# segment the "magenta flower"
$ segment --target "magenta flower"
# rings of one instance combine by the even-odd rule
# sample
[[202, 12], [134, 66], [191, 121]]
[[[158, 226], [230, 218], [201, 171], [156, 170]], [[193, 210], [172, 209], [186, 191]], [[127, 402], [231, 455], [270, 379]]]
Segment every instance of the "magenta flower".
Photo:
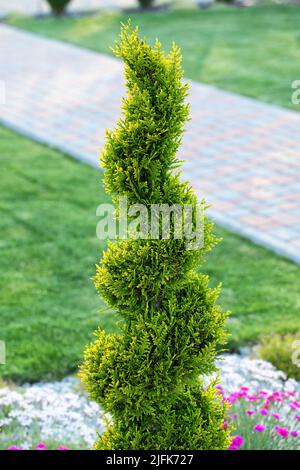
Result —
[[231, 406], [231, 400], [229, 398], [225, 398], [223, 395], [222, 402], [222, 403], [227, 404], [229, 406]]
[[234, 403], [238, 400], [239, 396], [238, 392], [234, 392], [232, 393], [231, 393], [229, 397], [227, 399], [229, 403]]
[[255, 395], [248, 395], [247, 397], [249, 401], [255, 401], [260, 400], [258, 399], [260, 398]]
[[43, 450], [47, 450], [47, 448], [45, 444], [41, 442], [36, 445], [36, 450], [43, 451]]
[[291, 431], [290, 434], [292, 437], [298, 437], [298, 432], [296, 431]]
[[296, 401], [294, 401], [289, 404], [289, 405], [292, 410], [298, 410], [300, 407], [300, 403]]
[[253, 428], [254, 431], [257, 432], [261, 432], [265, 431], [266, 428], [264, 424], [256, 424]]
[[246, 409], [246, 414], [250, 416], [255, 414], [256, 413], [255, 410], [251, 409], [247, 410]]
[[296, 415], [295, 418], [297, 421], [300, 421], [300, 415]]
[[265, 408], [268, 408], [271, 402], [277, 401], [278, 402], [282, 402], [283, 400], [284, 394], [281, 392], [273, 392], [271, 395], [267, 396], [265, 404]]
[[274, 418], [279, 421], [280, 419], [280, 414], [276, 413], [274, 413], [272, 414], [273, 418]]
[[239, 447], [243, 444], [244, 440], [242, 436], [238, 435], [233, 437], [231, 442], [232, 444], [237, 446]]
[[229, 450], [239, 450], [239, 448], [243, 445], [244, 441], [243, 437], [239, 435], [232, 437], [231, 443], [229, 447]]
[[289, 434], [289, 432], [287, 428], [286, 427], [282, 427], [276, 426], [275, 429], [278, 435], [284, 438], [287, 438]]
[[[35, 449], [39, 451], [47, 450], [47, 448], [45, 444], [41, 442], [39, 443], [37, 443]], [[9, 447], [5, 450], [16, 451], [20, 451], [24, 450], [22, 448], [15, 445]], [[64, 446], [60, 446], [56, 449], [58, 450], [65, 451], [71, 450], [70, 449]]]
[[268, 414], [268, 410], [265, 408], [264, 408], [260, 410], [260, 414], [263, 416], [267, 416]]
[[236, 413], [233, 414], [233, 419], [237, 419], [238, 418], [238, 414]]

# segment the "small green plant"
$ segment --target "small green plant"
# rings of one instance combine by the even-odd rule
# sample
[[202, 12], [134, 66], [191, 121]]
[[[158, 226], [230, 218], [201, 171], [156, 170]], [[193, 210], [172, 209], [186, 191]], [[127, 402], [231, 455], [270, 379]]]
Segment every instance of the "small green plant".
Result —
[[[96, 341], [86, 349], [81, 375], [91, 395], [113, 419], [106, 431], [95, 444], [96, 449], [226, 449], [229, 444], [228, 430], [223, 428], [226, 406], [213, 385], [204, 386], [201, 376], [214, 371], [215, 349], [225, 338], [223, 327], [227, 316], [216, 303], [220, 288], [210, 289], [208, 277], [195, 271], [204, 256], [218, 241], [212, 233], [212, 223], [204, 216], [204, 245], [194, 250], [186, 250], [186, 239], [177, 239], [173, 236], [169, 239], [130, 239], [110, 242], [96, 273], [95, 284], [99, 293], [121, 318], [119, 334], [108, 334], [99, 328]], [[180, 164], [175, 154], [180, 144], [184, 126], [189, 116], [189, 107], [185, 102], [188, 86], [182, 83], [181, 54], [174, 44], [170, 53], [165, 57], [157, 40], [154, 49], [138, 36], [137, 29], [131, 29], [130, 24], [122, 27], [120, 42], [116, 43], [115, 54], [124, 60], [128, 95], [123, 101], [123, 115], [114, 131], [109, 131], [101, 160], [105, 170], [104, 177], [106, 189], [111, 193], [116, 205], [120, 196], [126, 196], [130, 204], [141, 203], [149, 208], [153, 204], [190, 204], [195, 209], [198, 203], [196, 196], [189, 184], [180, 180], [180, 174], [176, 169]]]
[[64, 13], [67, 6], [71, 1], [72, 0], [47, 0], [47, 1], [50, 6], [53, 13], [58, 16], [62, 15]]
[[275, 334], [266, 336], [262, 338], [257, 351], [259, 356], [263, 359], [273, 364], [276, 368], [285, 372], [287, 376], [300, 380], [300, 332], [293, 334]]
[[154, 1], [155, 0], [138, 0], [139, 3], [142, 8], [149, 8], [153, 5]]

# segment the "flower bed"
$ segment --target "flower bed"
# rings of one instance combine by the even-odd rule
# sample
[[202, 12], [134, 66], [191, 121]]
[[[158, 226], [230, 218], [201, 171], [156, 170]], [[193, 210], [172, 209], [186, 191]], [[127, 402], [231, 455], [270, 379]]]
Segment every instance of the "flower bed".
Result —
[[241, 449], [252, 450], [288, 450], [299, 449], [300, 423], [300, 396], [299, 392], [289, 391], [278, 391], [268, 392], [264, 390], [259, 390], [252, 393], [248, 387], [242, 387], [238, 390], [227, 395], [220, 385], [218, 389], [230, 406], [228, 417], [223, 427], [231, 426], [234, 434], [231, 444], [230, 450], [237, 450]]
[[[68, 378], [59, 382], [34, 384], [16, 388], [6, 387], [0, 388], [0, 449], [15, 448], [44, 450], [49, 449], [86, 449], [92, 446], [97, 437], [96, 429], [101, 433], [104, 429], [104, 418], [98, 405], [89, 399], [76, 378]], [[282, 449], [299, 448], [300, 403], [299, 384], [294, 380], [288, 380], [284, 374], [265, 361], [250, 359], [236, 355], [228, 355], [218, 363], [222, 386], [217, 387], [231, 406], [226, 424], [231, 426], [233, 439], [230, 449]]]
[[[39, 442], [41, 443], [37, 443], [32, 449], [29, 450], [36, 450], [40, 451], [51, 450], [56, 450], [65, 451], [70, 450], [70, 449], [64, 446], [60, 446], [56, 448], [58, 449], [48, 449], [48, 448], [45, 443]], [[8, 447], [7, 450], [14, 451], [19, 451], [26, 450], [21, 447], [19, 447], [15, 445]]]

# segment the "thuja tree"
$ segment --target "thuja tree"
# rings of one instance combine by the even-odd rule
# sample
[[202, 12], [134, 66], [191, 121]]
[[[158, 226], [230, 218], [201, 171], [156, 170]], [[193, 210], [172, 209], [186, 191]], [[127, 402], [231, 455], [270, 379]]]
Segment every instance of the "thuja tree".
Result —
[[[81, 374], [91, 395], [112, 418], [106, 430], [95, 444], [95, 449], [223, 449], [228, 447], [228, 431], [223, 428], [225, 405], [216, 394], [214, 385], [204, 385], [201, 377], [213, 371], [216, 346], [224, 340], [223, 326], [226, 316], [216, 304], [219, 289], [209, 289], [207, 276], [197, 273], [196, 269], [204, 256], [216, 243], [211, 224], [205, 216], [204, 223], [204, 243], [201, 248], [186, 250], [186, 239], [150, 239], [126, 239], [110, 242], [97, 269], [95, 284], [99, 293], [121, 318], [119, 334], [110, 334], [98, 329], [96, 341], [87, 348]], [[158, 41], [153, 49], [138, 37], [138, 32], [127, 25], [122, 28], [120, 43], [116, 43], [115, 54], [124, 60], [128, 96], [123, 101], [123, 116], [113, 131], [107, 133], [106, 145], [102, 154], [102, 163], [105, 169], [105, 186], [117, 204], [119, 196], [126, 196], [129, 204], [141, 203], [148, 207], [152, 204], [190, 204], [196, 208], [197, 199], [189, 184], [181, 182], [177, 168], [179, 163], [176, 154], [189, 113], [189, 107], [185, 102], [187, 87], [182, 81], [181, 59], [180, 52], [174, 45], [170, 53], [165, 56]]]

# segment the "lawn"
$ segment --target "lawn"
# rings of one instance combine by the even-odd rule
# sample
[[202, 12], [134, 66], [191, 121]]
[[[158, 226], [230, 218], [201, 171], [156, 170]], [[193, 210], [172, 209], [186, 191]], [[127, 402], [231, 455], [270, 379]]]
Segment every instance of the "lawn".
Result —
[[[4, 128], [0, 128], [0, 150], [2, 169], [0, 184], [1, 250], [0, 283], [0, 339], [5, 340], [7, 349], [7, 365], [0, 365], [0, 376], [4, 379], [22, 381], [58, 378], [76, 370], [86, 343], [90, 341], [92, 332], [99, 323], [104, 328], [113, 331], [116, 318], [97, 297], [91, 279], [103, 247], [96, 238], [95, 229], [97, 221], [95, 211], [98, 204], [109, 200], [103, 190], [100, 172], [47, 147], [20, 136]], [[300, 301], [299, 283], [300, 267], [238, 236], [217, 228], [216, 233], [223, 236], [223, 240], [208, 257], [204, 269], [211, 277], [211, 285], [223, 281], [222, 304], [234, 312], [228, 326], [231, 333], [230, 346], [235, 347], [249, 342], [256, 342], [260, 335], [272, 331], [296, 331], [300, 325], [299, 313]]]
[[[213, 84], [219, 87], [268, 102], [291, 108], [297, 111], [300, 107], [291, 103], [291, 83], [299, 78], [300, 42], [299, 24], [300, 20], [300, 5], [273, 5], [241, 9], [223, 6], [217, 6], [208, 10], [192, 9], [130, 14], [134, 24], [139, 25], [141, 32], [153, 41], [158, 36], [166, 49], [170, 48], [173, 39], [181, 48], [184, 56], [183, 62], [186, 76], [192, 79]], [[128, 15], [113, 12], [75, 18], [67, 17], [58, 20], [50, 17], [34, 19], [27, 17], [12, 17], [8, 20], [9, 24], [37, 33], [70, 42], [107, 54], [111, 53], [110, 48], [119, 33], [120, 21], [126, 21]]]
[[[31, 380], [61, 376], [76, 368], [84, 345], [91, 337], [91, 333], [99, 322], [98, 308], [102, 306], [96, 295], [90, 278], [94, 273], [94, 266], [100, 255], [99, 243], [95, 236], [95, 207], [106, 198], [101, 185], [101, 175], [96, 171], [48, 148], [16, 135], [0, 127], [1, 178], [0, 183], [1, 250], [0, 319], [0, 339], [5, 340], [7, 351], [7, 364], [0, 367], [0, 374], [5, 378]], [[107, 311], [102, 316], [102, 324], [108, 329], [114, 321]]]

